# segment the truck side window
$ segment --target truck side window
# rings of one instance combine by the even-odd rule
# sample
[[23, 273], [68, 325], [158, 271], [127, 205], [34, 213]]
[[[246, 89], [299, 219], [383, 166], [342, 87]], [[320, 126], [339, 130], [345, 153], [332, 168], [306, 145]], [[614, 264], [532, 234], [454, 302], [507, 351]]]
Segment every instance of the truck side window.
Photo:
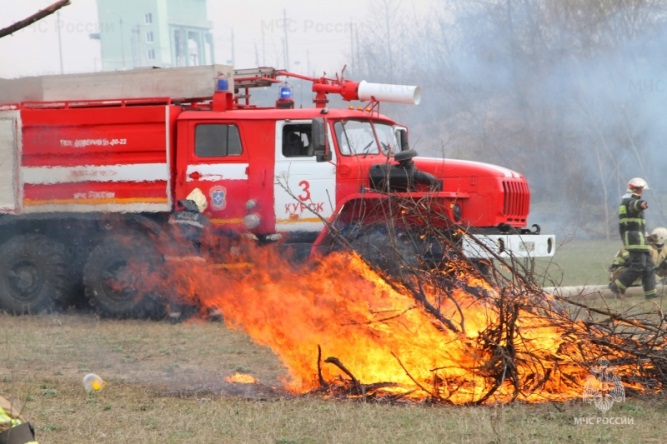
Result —
[[286, 157], [308, 157], [314, 155], [313, 148], [311, 141], [311, 124], [295, 124], [293, 125], [284, 125], [282, 133], [282, 154]]
[[200, 124], [195, 127], [195, 154], [199, 157], [214, 157], [237, 156], [242, 154], [242, 148], [238, 129], [235, 125], [225, 124]]

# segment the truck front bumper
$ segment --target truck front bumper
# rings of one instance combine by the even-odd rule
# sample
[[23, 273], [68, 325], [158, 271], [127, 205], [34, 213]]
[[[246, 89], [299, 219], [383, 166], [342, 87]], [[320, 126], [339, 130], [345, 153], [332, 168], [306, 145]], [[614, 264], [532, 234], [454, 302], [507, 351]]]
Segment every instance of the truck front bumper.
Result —
[[494, 235], [484, 234], [485, 235], [476, 234], [474, 235], [466, 235], [462, 240], [462, 247], [465, 255], [469, 258], [489, 259], [498, 258], [528, 258], [551, 257], [555, 254], [555, 235], [521, 234], [498, 234]]

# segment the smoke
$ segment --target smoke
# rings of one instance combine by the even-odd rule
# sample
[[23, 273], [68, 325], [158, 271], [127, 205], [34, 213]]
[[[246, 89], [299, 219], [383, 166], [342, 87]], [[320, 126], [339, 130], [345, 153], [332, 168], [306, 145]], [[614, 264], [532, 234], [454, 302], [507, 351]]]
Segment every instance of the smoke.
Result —
[[[667, 97], [667, 82], [664, 78], [667, 57], [662, 46], [667, 34], [666, 2], [561, 2], [512, 0], [498, 1], [467, 0], [448, 5], [411, 26], [398, 17], [391, 17], [402, 38], [393, 42], [393, 82], [421, 85], [423, 92], [422, 104], [416, 109], [386, 107], [382, 109], [411, 127], [411, 142], [421, 155], [456, 157], [499, 164], [525, 174], [532, 189], [532, 223], [541, 223], [543, 230], [562, 236], [589, 237], [611, 236], [615, 240], [618, 201], [630, 177], [644, 176], [653, 190], [646, 195], [652, 205], [647, 215], [649, 227], [667, 224], [662, 195], [666, 186], [659, 182], [667, 161], [662, 145], [667, 133], [663, 112]], [[377, 41], [366, 40], [360, 52], [370, 55], [356, 67], [362, 77], [386, 80], [386, 49]]]

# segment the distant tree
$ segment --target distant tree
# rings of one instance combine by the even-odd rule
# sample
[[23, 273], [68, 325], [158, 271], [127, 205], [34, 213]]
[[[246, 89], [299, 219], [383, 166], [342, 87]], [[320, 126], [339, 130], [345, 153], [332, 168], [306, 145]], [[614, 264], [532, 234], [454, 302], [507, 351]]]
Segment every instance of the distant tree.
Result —
[[[667, 57], [660, 44], [667, 36], [667, 0], [462, 0], [444, 4], [427, 17], [416, 18], [400, 16], [400, 25], [379, 27], [379, 16], [386, 22], [396, 16], [394, 1], [384, 0], [378, 5], [374, 29], [382, 34], [364, 33], [359, 42], [362, 77], [382, 72], [381, 67], [391, 66], [395, 83], [419, 83], [426, 93], [419, 111], [404, 114], [413, 130], [412, 137], [420, 140], [420, 152], [470, 158], [500, 164], [524, 173], [531, 184], [534, 202], [549, 202], [553, 220], [567, 218], [562, 227], [582, 236], [611, 236], [616, 230], [616, 202], [630, 176], [643, 175], [649, 180], [667, 167], [667, 157], [661, 154], [661, 143], [667, 136], [667, 128], [661, 124], [661, 103], [667, 102], [667, 82], [663, 80]], [[389, 30], [404, 29], [399, 38], [386, 38]], [[667, 191], [655, 188], [656, 193]]]

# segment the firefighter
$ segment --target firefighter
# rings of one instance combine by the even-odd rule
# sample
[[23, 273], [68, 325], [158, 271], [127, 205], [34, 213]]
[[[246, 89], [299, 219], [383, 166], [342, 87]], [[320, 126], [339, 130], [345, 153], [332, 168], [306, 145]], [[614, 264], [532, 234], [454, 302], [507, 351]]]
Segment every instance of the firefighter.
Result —
[[[667, 248], [664, 247], [667, 240], [667, 228], [663, 227], [658, 227], [653, 230], [648, 238], [648, 242], [650, 247], [650, 252], [656, 271], [656, 276], [664, 280], [667, 276]], [[615, 281], [625, 270], [629, 264], [629, 252], [623, 247], [615, 256], [609, 268], [610, 282]]]
[[172, 214], [168, 222], [174, 229], [176, 236], [190, 241], [194, 249], [198, 254], [201, 248], [201, 241], [205, 228], [209, 226], [210, 222], [203, 213], [207, 207], [207, 199], [199, 188], [194, 188], [184, 200], [178, 202], [184, 209]]
[[[202, 237], [210, 222], [203, 213], [208, 206], [206, 197], [199, 188], [194, 188], [184, 200], [178, 202], [184, 208], [171, 215], [169, 221], [175, 241], [179, 248], [175, 255], [167, 256], [166, 259], [173, 264], [177, 262], [186, 269], [180, 269], [180, 273], [186, 273], [188, 268], [206, 266], [206, 261], [201, 255]], [[191, 308], [179, 295], [173, 295], [168, 302], [168, 313], [169, 321], [173, 323], [179, 322], [183, 319], [185, 311]], [[220, 320], [222, 316], [220, 310], [216, 308], [209, 308], [208, 313], [210, 320]], [[180, 284], [181, 290], [190, 285], [187, 274], [183, 274]]]
[[36, 444], [34, 430], [31, 424], [25, 420], [15, 408], [10, 401], [0, 395], [0, 444]]
[[667, 276], [667, 248], [665, 248], [665, 244], [667, 241], [667, 228], [663, 227], [658, 227], [652, 231], [650, 238], [651, 243], [654, 247], [652, 250], [652, 256], [656, 270], [656, 275], [661, 278], [661, 280], [664, 284], [664, 280]]
[[637, 278], [641, 277], [645, 298], [649, 299], [657, 297], [656, 286], [655, 282], [656, 278], [655, 266], [650, 253], [650, 247], [647, 241], [644, 216], [644, 212], [648, 207], [648, 203], [642, 199], [643, 192], [649, 188], [647, 183], [644, 179], [636, 177], [631, 179], [628, 183], [626, 193], [622, 197], [619, 207], [619, 231], [623, 244], [623, 248], [628, 252], [627, 267], [619, 276], [609, 284], [609, 289], [618, 297], [622, 297], [626, 290]]

